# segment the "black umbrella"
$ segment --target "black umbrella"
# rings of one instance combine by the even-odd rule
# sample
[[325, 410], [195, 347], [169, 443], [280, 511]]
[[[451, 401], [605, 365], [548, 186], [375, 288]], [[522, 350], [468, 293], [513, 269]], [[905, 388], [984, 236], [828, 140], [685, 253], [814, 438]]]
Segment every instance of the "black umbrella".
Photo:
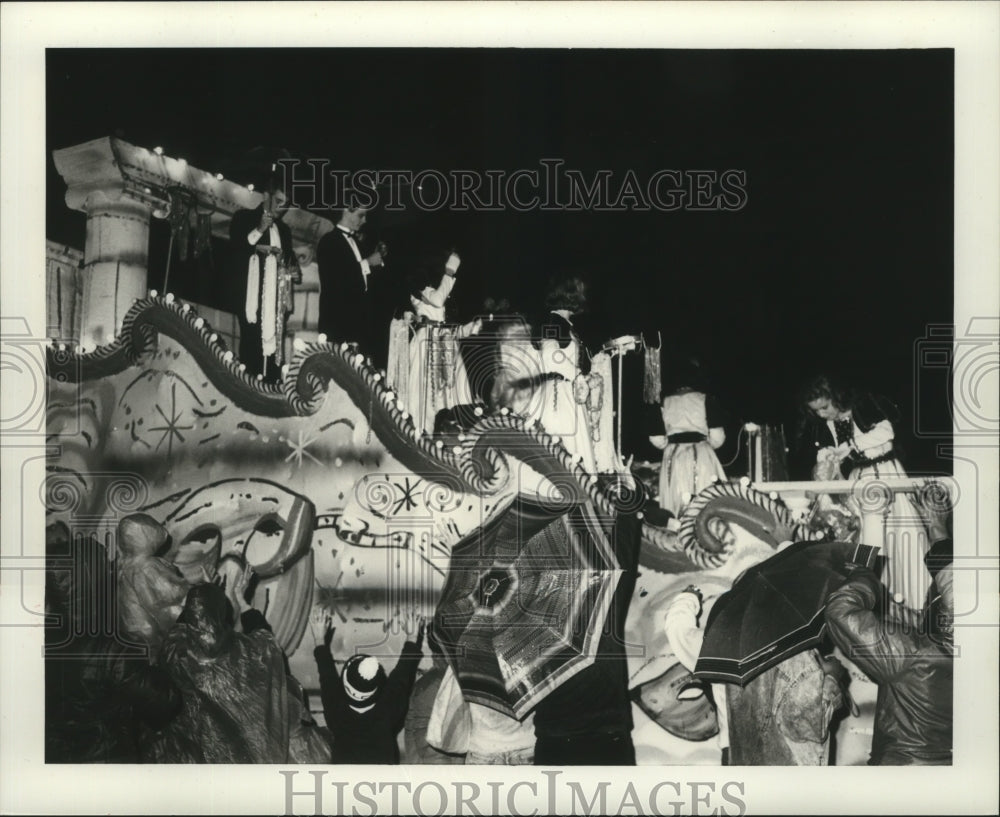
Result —
[[749, 569], [737, 580], [732, 589], [718, 598], [708, 615], [702, 647], [694, 675], [700, 679], [744, 685], [755, 677], [794, 654], [820, 644], [826, 629], [824, 613], [827, 596], [847, 579], [853, 564], [871, 565], [879, 549], [842, 542], [798, 542]]
[[520, 719], [552, 690], [595, 661], [601, 634], [621, 572], [604, 524], [588, 501], [572, 507], [548, 508], [518, 500], [504, 515], [453, 549], [449, 573], [435, 617], [434, 634], [452, 667], [466, 699], [486, 706]]

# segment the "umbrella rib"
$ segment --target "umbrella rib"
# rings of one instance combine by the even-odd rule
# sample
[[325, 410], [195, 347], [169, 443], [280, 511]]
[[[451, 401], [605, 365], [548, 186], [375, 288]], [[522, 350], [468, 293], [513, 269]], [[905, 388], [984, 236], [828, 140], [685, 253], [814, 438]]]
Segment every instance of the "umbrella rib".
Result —
[[739, 661], [740, 665], [751, 662], [769, 650], [774, 649], [778, 641], [782, 641], [794, 636], [795, 634], [812, 626], [816, 619], [824, 613], [824, 609], [821, 609], [807, 622], [792, 630], [785, 634], [777, 641], [773, 641], [749, 655]]
[[[532, 515], [532, 508], [511, 511], [513, 522], [498, 531], [484, 554], [469, 550], [467, 555], [477, 557], [461, 563], [453, 549], [447, 585], [438, 606], [437, 616], [455, 615], [455, 625], [464, 617], [464, 626], [455, 626], [455, 641], [476, 652], [492, 653], [492, 657], [472, 655], [453, 661], [453, 668], [469, 700], [477, 699], [500, 711], [513, 711], [518, 718], [562, 684], [595, 662], [605, 626], [623, 571], [610, 539], [587, 502], [579, 508], [548, 519], [548, 512]], [[520, 577], [513, 589], [483, 597], [501, 571]], [[513, 525], [521, 518], [537, 529], [526, 538]], [[461, 582], [456, 574], [461, 571], [471, 574]], [[511, 629], [525, 626], [523, 634]]]
[[[737, 684], [743, 685], [752, 679], [747, 678], [748, 673], [756, 671], [754, 677], [783, 662], [785, 658], [809, 648], [813, 646], [810, 639], [805, 641], [794, 643], [781, 652], [772, 656], [758, 668], [754, 667], [742, 672], [730, 671], [720, 668], [704, 668], [700, 670], [696, 667], [695, 676], [712, 680], [728, 679]], [[750, 662], [755, 656], [759, 658], [768, 648], [775, 646], [775, 642], [772, 644], [737, 662], [737, 666], [741, 667]], [[718, 658], [706, 658], [705, 661], [714, 664], [718, 662], [725, 662], [730, 666], [733, 660]], [[786, 638], [807, 627], [807, 624], [784, 636]], [[817, 633], [816, 638], [820, 637], [826, 626], [825, 621]], [[815, 622], [819, 612], [810, 622]]]
[[[589, 631], [585, 636], [582, 652], [575, 661], [564, 663], [546, 676], [546, 683], [533, 686], [529, 682], [533, 666], [526, 666], [518, 674], [507, 680], [506, 687], [510, 690], [523, 683], [529, 686], [530, 692], [518, 701], [514, 708], [519, 717], [552, 691], [580, 672], [592, 665], [596, 659], [596, 655], [589, 655], [595, 641], [599, 643], [601, 627]], [[593, 605], [593, 609], [601, 611], [597, 620], [604, 621], [609, 612], [617, 586], [623, 572], [620, 568], [609, 572], [615, 574], [613, 580], [605, 583], [599, 588], [598, 596]], [[565, 639], [560, 638], [560, 644], [551, 645], [539, 658], [543, 659], [570, 645]]]

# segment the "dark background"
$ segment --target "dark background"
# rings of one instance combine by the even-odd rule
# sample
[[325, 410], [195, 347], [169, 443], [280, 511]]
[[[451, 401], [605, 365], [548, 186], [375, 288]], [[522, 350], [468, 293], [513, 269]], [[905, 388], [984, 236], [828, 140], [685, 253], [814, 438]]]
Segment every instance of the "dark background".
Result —
[[[739, 420], [794, 422], [796, 385], [816, 372], [834, 371], [893, 400], [901, 409], [896, 431], [912, 473], [951, 470], [935, 451], [949, 436], [917, 437], [911, 427], [919, 409], [922, 429], [950, 429], [947, 372], [916, 372], [917, 346], [929, 327], [953, 322], [953, 52], [949, 50], [854, 51], [402, 49], [56, 50], [47, 52], [48, 151], [111, 134], [236, 179], [254, 147], [286, 148], [296, 157], [326, 158], [337, 169], [538, 169], [541, 158], [557, 158], [588, 176], [608, 168], [618, 182], [630, 168], [642, 182], [659, 169], [744, 170], [748, 200], [739, 212], [569, 212], [433, 213], [393, 219], [372, 215], [370, 233], [386, 240], [402, 267], [427, 252], [455, 246], [464, 260], [451, 311], [460, 320], [479, 313], [485, 296], [505, 296], [522, 312], [536, 309], [550, 275], [578, 271], [591, 279], [591, 311], [579, 323], [590, 349], [619, 334], [661, 335], [670, 355], [696, 355], [711, 375], [713, 389]], [[83, 248], [85, 216], [65, 208], [63, 183], [49, 157], [46, 234], [53, 240]], [[177, 280], [177, 295], [225, 307], [229, 291], [221, 271], [224, 242], [214, 249], [218, 272]], [[165, 262], [167, 227], [153, 221], [151, 283]], [[642, 438], [638, 413], [626, 406], [630, 434]]]

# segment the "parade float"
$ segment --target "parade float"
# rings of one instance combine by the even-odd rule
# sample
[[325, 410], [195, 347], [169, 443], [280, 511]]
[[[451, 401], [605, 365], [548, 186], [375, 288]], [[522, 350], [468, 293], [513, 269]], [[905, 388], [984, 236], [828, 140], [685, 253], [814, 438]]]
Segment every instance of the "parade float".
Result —
[[[146, 513], [165, 527], [171, 542], [164, 555], [192, 585], [215, 576], [224, 562], [236, 558], [252, 566], [258, 579], [250, 602], [265, 615], [294, 675], [308, 692], [319, 688], [308, 622], [330, 616], [337, 627], [332, 652], [339, 662], [360, 651], [394, 662], [414, 616], [433, 616], [450, 581], [453, 552], [477, 543], [483, 531], [510, 524], [524, 502], [543, 509], [569, 555], [600, 550], [617, 509], [614, 487], [624, 473], [588, 474], [555, 435], [510, 411], [477, 406], [469, 428], [435, 437], [415, 425], [403, 397], [355, 346], [328, 344], [304, 323], [291, 326], [280, 385], [265, 384], [234, 357], [233, 321], [147, 286], [148, 218], [167, 215], [178, 189], [212, 205], [211, 231], [224, 236], [233, 211], [256, 204], [257, 193], [159, 154], [109, 138], [56, 152], [56, 165], [68, 183], [67, 204], [89, 215], [84, 255], [50, 249], [50, 325], [58, 329], [48, 348], [46, 522], [65, 539], [97, 541], [113, 559], [119, 521], [132, 513]], [[785, 541], [826, 535], [803, 525], [807, 491], [850, 492], [849, 485], [765, 484], [758, 454], [757, 482], [710, 485], [670, 527], [644, 522], [639, 572], [625, 633], [636, 716], [634, 736], [639, 763], [718, 763], [717, 724], [705, 699], [679, 703], [676, 691], [691, 679], [679, 666], [662, 628], [663, 609], [688, 584], [727, 589], [741, 570], [768, 558]], [[331, 224], [310, 214], [292, 211], [289, 218], [302, 260]], [[605, 613], [619, 572], [612, 556], [605, 555], [606, 574], [585, 603]], [[878, 541], [884, 512], [873, 499], [865, 507], [866, 542]], [[555, 624], [566, 641], [581, 634], [572, 609]], [[870, 710], [847, 724], [863, 741]], [[825, 763], [817, 751], [791, 756], [787, 762]], [[724, 543], [726, 526], [748, 532], [737, 543]], [[309, 274], [297, 314], [309, 316]], [[585, 560], [578, 569], [584, 589], [594, 565]], [[481, 580], [503, 584], [485, 563]], [[49, 566], [68, 568], [69, 550]], [[468, 594], [483, 593], [482, 582], [471, 581]], [[515, 713], [539, 699], [528, 694]], [[825, 746], [825, 736], [799, 742]], [[595, 649], [583, 636], [581, 652]]]

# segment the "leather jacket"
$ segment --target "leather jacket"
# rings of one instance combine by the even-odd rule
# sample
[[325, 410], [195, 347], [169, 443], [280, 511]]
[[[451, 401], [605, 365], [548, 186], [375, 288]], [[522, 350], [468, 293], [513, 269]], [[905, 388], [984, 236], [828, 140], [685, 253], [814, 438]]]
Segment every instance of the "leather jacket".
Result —
[[829, 596], [826, 607], [826, 618], [832, 638], [850, 659], [879, 685], [870, 765], [950, 765], [952, 760], [953, 650], [950, 640], [931, 636], [923, 629], [888, 621], [878, 610], [877, 606], [885, 591], [875, 574], [865, 568], [855, 570], [847, 582]]

